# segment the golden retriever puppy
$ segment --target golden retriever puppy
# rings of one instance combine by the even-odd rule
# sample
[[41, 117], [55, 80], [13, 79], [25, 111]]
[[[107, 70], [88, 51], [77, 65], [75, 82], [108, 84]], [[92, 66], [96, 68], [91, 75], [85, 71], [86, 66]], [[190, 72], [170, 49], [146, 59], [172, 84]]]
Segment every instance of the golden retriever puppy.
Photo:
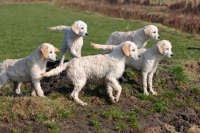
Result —
[[76, 58], [81, 57], [81, 51], [83, 44], [83, 37], [88, 36], [87, 28], [87, 24], [84, 22], [80, 20], [79, 21], [75, 21], [73, 25], [71, 26], [62, 26], [64, 25], [52, 27], [46, 29], [53, 30], [61, 30], [65, 31], [62, 44], [61, 51], [61, 57], [60, 64], [63, 64], [65, 58], [65, 54], [68, 49], [70, 53], [73, 58]]
[[36, 49], [32, 54], [24, 58], [18, 59], [7, 59], [1, 62], [0, 63], [0, 88], [5, 85], [8, 80], [13, 81], [14, 85], [14, 90], [16, 94], [21, 95], [21, 93], [20, 88], [23, 82], [31, 82], [32, 86], [32, 91], [31, 95], [35, 96], [36, 94], [39, 96], [44, 96], [43, 90], [41, 88], [40, 83], [41, 77], [42, 79], [41, 73], [43, 73], [46, 71], [46, 67], [47, 61], [56, 61], [57, 59], [55, 52], [56, 52], [60, 51], [52, 45], [47, 43], [44, 43]]
[[[67, 72], [67, 76], [66, 77], [68, 82], [73, 84], [74, 85], [74, 89], [71, 95], [77, 103], [78, 103], [83, 106], [87, 105], [88, 104], [82, 101], [78, 98], [79, 93], [86, 83], [88, 79], [89, 80], [103, 79], [107, 85], [107, 91], [112, 102], [117, 102], [119, 99], [121, 92], [122, 89], [120, 85], [117, 80], [123, 73], [124, 72], [126, 59], [129, 57], [133, 60], [135, 60], [139, 59], [136, 45], [132, 42], [128, 41], [122, 43], [111, 52], [112, 53], [101, 55], [102, 54], [97, 55], [85, 56], [86, 57], [75, 58], [70, 61], [65, 63], [50, 71], [42, 74], [42, 76], [47, 77], [58, 74], [64, 70], [68, 71]], [[114, 97], [112, 93], [113, 89], [117, 91], [116, 96], [115, 95]], [[102, 46], [99, 44], [93, 44], [92, 42], [93, 47], [94, 45], [98, 45]]]
[[[129, 57], [126, 61], [126, 66], [127, 66], [133, 69], [141, 71], [142, 77], [142, 82], [144, 93], [145, 95], [149, 95], [148, 90], [147, 92], [147, 88], [148, 86], [150, 91], [153, 95], [157, 95], [157, 92], [153, 90], [152, 85], [153, 76], [158, 66], [159, 62], [162, 58], [164, 56], [168, 57], [169, 58], [173, 57], [172, 48], [172, 46], [170, 42], [166, 40], [162, 40], [160, 41], [152, 47], [148, 49], [142, 48], [143, 49], [138, 49], [138, 54], [142, 57], [138, 60], [133, 60], [130, 58]], [[115, 48], [113, 45], [106, 45], [103, 47], [104, 46], [97, 48], [112, 50]]]
[[[148, 25], [140, 29], [133, 31], [124, 32], [118, 31], [112, 33], [108, 39], [106, 43], [107, 44], [118, 45], [123, 42], [126, 41], [131, 41], [135, 43], [137, 45], [138, 49], [143, 48], [145, 47], [150, 38], [157, 40], [161, 39], [160, 38], [159, 34], [158, 33], [158, 28], [154, 25]], [[109, 53], [111, 51], [109, 50], [108, 49], [103, 51], [103, 54]]]

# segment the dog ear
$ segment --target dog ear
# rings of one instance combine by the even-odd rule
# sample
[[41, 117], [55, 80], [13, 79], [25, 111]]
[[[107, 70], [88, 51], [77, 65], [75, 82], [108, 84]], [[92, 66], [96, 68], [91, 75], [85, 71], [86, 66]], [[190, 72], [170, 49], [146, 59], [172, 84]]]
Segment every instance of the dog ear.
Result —
[[42, 46], [41, 49], [40, 49], [45, 59], [46, 58], [47, 60], [48, 56], [48, 50], [46, 46]]
[[58, 48], [54, 47], [55, 51], [56, 52], [60, 52], [60, 50]]
[[151, 28], [148, 26], [146, 26], [144, 30], [145, 34], [149, 36], [150, 36], [150, 34]]
[[126, 56], [130, 56], [130, 45], [126, 43], [122, 46], [122, 49], [124, 53]]
[[76, 23], [72, 25], [72, 30], [77, 34], [79, 34], [79, 30], [78, 23], [77, 25]]
[[164, 53], [163, 48], [163, 46], [164, 44], [160, 42], [160, 43], [157, 44], [158, 50], [160, 53], [161, 54], [163, 54]]

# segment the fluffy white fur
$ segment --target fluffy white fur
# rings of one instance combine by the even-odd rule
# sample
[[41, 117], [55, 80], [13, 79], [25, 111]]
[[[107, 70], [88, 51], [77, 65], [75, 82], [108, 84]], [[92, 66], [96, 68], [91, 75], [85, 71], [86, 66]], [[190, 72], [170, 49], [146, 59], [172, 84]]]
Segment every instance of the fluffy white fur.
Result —
[[[148, 49], [142, 48], [143, 49], [138, 49], [138, 54], [142, 57], [138, 60], [133, 60], [129, 58], [126, 61], [126, 66], [127, 66], [133, 69], [141, 71], [142, 77], [142, 82], [144, 93], [145, 95], [149, 95], [148, 90], [147, 92], [147, 88], [148, 86], [150, 91], [153, 95], [157, 95], [157, 92], [153, 90], [152, 86], [152, 82], [153, 76], [158, 66], [159, 62], [162, 58], [164, 56], [171, 58], [173, 55], [172, 50], [171, 52], [172, 47], [171, 43], [169, 41], [165, 40], [162, 40], [152, 47]], [[105, 49], [106, 48], [110, 50], [114, 49], [113, 48], [113, 45], [106, 45], [108, 46], [103, 48]]]
[[[79, 93], [86, 83], [87, 80], [100, 79], [104, 79], [107, 85], [107, 91], [109, 95], [109, 96], [113, 102], [117, 102], [119, 99], [121, 92], [122, 89], [117, 80], [123, 73], [125, 68], [125, 62], [128, 57], [133, 60], [137, 60], [139, 58], [138, 55], [137, 48], [134, 42], [127, 41], [123, 43], [122, 43], [111, 52], [111, 53], [103, 55], [99, 54], [100, 55], [94, 55], [77, 58], [72, 59], [71, 61], [67, 62], [48, 72], [41, 74], [45, 77], [48, 77], [54, 75], [56, 75], [65, 70], [67, 71], [67, 81], [68, 81], [74, 85], [74, 89], [71, 95], [77, 103], [78, 103], [83, 106], [87, 105], [88, 104], [84, 102], [79, 99], [78, 96]], [[114, 97], [112, 93], [113, 89], [117, 91], [117, 93], [115, 97]], [[101, 45], [99, 44], [93, 44], [92, 42], [92, 46], [97, 45]]]
[[35, 96], [36, 94], [39, 96], [44, 96], [43, 90], [41, 88], [40, 83], [41, 77], [42, 79], [41, 73], [44, 73], [46, 70], [46, 65], [47, 61], [56, 61], [57, 59], [55, 52], [56, 52], [60, 51], [52, 45], [47, 43], [44, 43], [36, 49], [31, 55], [21, 59], [7, 59], [1, 62], [0, 63], [0, 88], [5, 85], [8, 80], [10, 80], [14, 82], [14, 89], [15, 93], [21, 95], [21, 93], [20, 88], [23, 82], [31, 82], [32, 86], [32, 91], [31, 95]]
[[[144, 27], [135, 31], [123, 32], [117, 31], [112, 33], [108, 39], [106, 43], [106, 44], [113, 45], [118, 45], [123, 42], [126, 41], [131, 41], [135, 43], [137, 45], [138, 49], [143, 48], [146, 46], [147, 42], [150, 38], [157, 40], [161, 39], [160, 38], [159, 34], [158, 33], [158, 28], [154, 25], [148, 25]], [[109, 50], [108, 49], [103, 51], [103, 54], [109, 53], [111, 51]]]
[[64, 25], [52, 27], [46, 29], [53, 30], [57, 30], [61, 31], [61, 30], [65, 31], [61, 48], [61, 59], [60, 64], [62, 64], [64, 63], [65, 55], [66, 52], [68, 48], [72, 57], [75, 58], [81, 57], [81, 51], [83, 44], [83, 37], [88, 36], [87, 28], [87, 24], [84, 22], [80, 20], [77, 21], [76, 20], [72, 26], [62, 26]]

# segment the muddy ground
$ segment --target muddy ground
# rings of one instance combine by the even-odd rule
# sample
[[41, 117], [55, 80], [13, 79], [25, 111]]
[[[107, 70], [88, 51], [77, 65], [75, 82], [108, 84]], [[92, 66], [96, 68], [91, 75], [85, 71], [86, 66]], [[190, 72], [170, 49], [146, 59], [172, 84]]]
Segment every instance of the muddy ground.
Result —
[[[175, 80], [175, 76], [164, 71], [161, 73], [156, 73], [154, 80], [163, 79], [163, 83], [168, 85], [167, 89], [162, 89], [156, 88], [159, 93], [165, 93], [168, 91], [172, 91], [176, 94], [175, 101], [181, 103], [186, 103], [184, 107], [179, 107], [173, 102], [169, 102], [167, 106], [169, 107], [167, 110], [157, 113], [142, 114], [138, 112], [137, 117], [140, 125], [140, 129], [129, 127], [127, 127], [120, 132], [146, 133], [175, 133], [179, 132], [184, 133], [188, 132], [191, 133], [196, 133], [200, 132], [200, 114], [198, 109], [188, 102], [188, 98], [193, 100], [197, 103], [200, 103], [200, 97], [195, 93], [191, 90], [178, 88]], [[129, 77], [125, 75], [128, 80], [128, 83], [133, 85], [132, 92], [128, 94], [124, 93], [123, 92], [118, 103], [114, 104], [111, 103], [106, 93], [102, 94], [99, 90], [95, 93], [90, 92], [91, 90], [84, 89], [80, 95], [84, 93], [93, 100], [92, 104], [86, 107], [81, 107], [81, 106], [77, 108], [77, 115], [64, 120], [58, 121], [59, 128], [62, 133], [97, 132], [99, 131], [95, 127], [91, 126], [90, 119], [91, 112], [95, 112], [93, 111], [96, 110], [102, 111], [111, 106], [119, 108], [124, 111], [130, 112], [136, 108], [143, 110], [148, 110], [152, 105], [150, 102], [144, 101], [137, 97], [136, 98], [136, 94], [142, 93], [140, 89], [140, 82], [129, 79]], [[57, 92], [66, 94], [70, 94], [73, 88], [74, 87], [66, 85], [66, 77], [65, 79], [66, 72], [64, 71], [58, 76], [47, 78], [42, 80], [42, 87], [47, 97], [51, 93]], [[38, 124], [37, 122], [29, 120], [20, 120], [22, 121], [9, 122], [5, 122], [3, 127], [0, 132], [4, 133], [8, 133], [13, 132], [12, 128], [17, 129], [24, 129], [28, 126], [32, 126], [35, 128], [31, 131], [34, 132], [40, 133], [49, 132], [46, 126]], [[112, 120], [103, 119], [101, 115], [95, 115], [94, 113], [95, 120], [101, 122], [102, 125], [100, 131], [108, 133], [116, 132], [113, 128], [116, 122]], [[188, 71], [198, 74], [200, 73], [200, 69], [199, 62], [193, 63], [192, 64], [188, 63], [185, 65]], [[170, 63], [166, 61], [161, 61], [160, 66], [167, 70]], [[48, 68], [50, 69], [56, 66], [58, 64], [50, 64]], [[106, 97], [107, 100], [102, 103], [102, 99]], [[21, 130], [21, 132], [30, 132], [25, 130]], [[70, 97], [65, 97], [68, 98], [70, 101]]]

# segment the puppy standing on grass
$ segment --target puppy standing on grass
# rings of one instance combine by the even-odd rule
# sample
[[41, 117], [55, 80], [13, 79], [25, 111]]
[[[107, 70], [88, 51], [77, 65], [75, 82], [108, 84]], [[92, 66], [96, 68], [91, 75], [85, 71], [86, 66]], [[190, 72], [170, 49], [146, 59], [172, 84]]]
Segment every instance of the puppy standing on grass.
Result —
[[46, 29], [53, 30], [63, 30], [65, 31], [61, 48], [61, 59], [60, 64], [64, 64], [65, 54], [67, 50], [68, 48], [72, 57], [75, 58], [81, 57], [81, 51], [83, 44], [83, 37], [88, 36], [87, 27], [86, 23], [82, 21], [78, 20], [80, 21], [75, 21], [73, 25], [71, 26], [57, 26], [48, 28]]
[[14, 82], [14, 90], [16, 94], [21, 95], [22, 95], [20, 89], [21, 86], [23, 82], [31, 82], [32, 86], [32, 91], [31, 95], [34, 96], [37, 94], [39, 96], [44, 96], [43, 90], [41, 88], [40, 83], [41, 77], [42, 79], [41, 73], [43, 73], [46, 71], [46, 67], [47, 61], [56, 61], [57, 59], [55, 52], [59, 52], [59, 49], [55, 48], [53, 45], [46, 43], [44, 43], [36, 49], [31, 55], [21, 59], [8, 59], [1, 62], [0, 63], [0, 88], [5, 85], [8, 80], [10, 80]]
[[[148, 25], [144, 27], [135, 31], [123, 32], [121, 32], [117, 31], [112, 33], [108, 39], [106, 43], [107, 44], [118, 45], [123, 42], [126, 41], [131, 41], [135, 43], [137, 45], [138, 49], [143, 48], [145, 47], [150, 38], [157, 40], [161, 39], [160, 38], [159, 34], [158, 33], [158, 28], [154, 25]], [[103, 54], [105, 54], [110, 52], [110, 49], [109, 51], [108, 49], [103, 51]]]
[[[136, 45], [133, 42], [127, 41], [123, 43], [122, 43], [111, 52], [111, 53], [103, 55], [99, 54], [100, 55], [84, 56], [86, 57], [75, 58], [70, 61], [65, 63], [50, 71], [42, 74], [42, 76], [47, 77], [58, 74], [65, 70], [67, 71], [67, 80], [74, 85], [74, 89], [71, 95], [77, 103], [78, 103], [83, 106], [87, 105], [88, 104], [82, 101], [78, 98], [79, 93], [86, 83], [88, 79], [92, 80], [97, 79], [104, 79], [107, 85], [107, 91], [109, 95], [109, 96], [113, 102], [117, 102], [119, 99], [121, 92], [122, 89], [117, 80], [123, 73], [125, 68], [125, 62], [128, 57], [133, 60], [135, 60], [139, 59], [139, 58]], [[112, 93], [112, 92], [114, 88], [117, 92], [116, 96], [114, 97]], [[100, 45], [91, 43], [92, 46], [102, 46]], [[115, 46], [113, 45], [114, 46], [109, 46], [111, 47]]]
[[[173, 57], [173, 54], [171, 50], [172, 48], [172, 46], [170, 42], [166, 40], [162, 40], [152, 47], [148, 49], [138, 49], [138, 54], [142, 57], [138, 60], [133, 60], [129, 58], [126, 61], [126, 65], [131, 68], [134, 69], [141, 71], [142, 77], [142, 82], [144, 93], [145, 95], [149, 95], [148, 90], [147, 92], [147, 87], [149, 87], [150, 91], [153, 95], [157, 95], [157, 92], [153, 90], [152, 85], [153, 76], [158, 66], [159, 62], [162, 58], [164, 56], [165, 56], [169, 58]], [[112, 50], [114, 47], [112, 45], [105, 45], [105, 47], [101, 49], [105, 49]]]

